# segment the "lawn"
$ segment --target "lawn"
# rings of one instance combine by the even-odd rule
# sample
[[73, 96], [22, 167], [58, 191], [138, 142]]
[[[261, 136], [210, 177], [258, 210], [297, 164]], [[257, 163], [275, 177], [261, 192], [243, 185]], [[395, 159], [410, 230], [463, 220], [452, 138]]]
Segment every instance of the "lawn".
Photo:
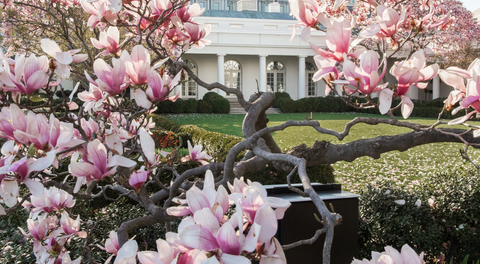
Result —
[[[381, 155], [380, 159], [375, 160], [369, 157], [359, 158], [352, 162], [338, 162], [333, 164], [338, 182], [343, 184], [344, 189], [353, 191], [368, 183], [374, 183], [380, 179], [391, 179], [406, 187], [411, 187], [427, 176], [434, 176], [441, 172], [474, 168], [460, 157], [459, 150], [464, 145], [455, 143], [436, 143], [417, 147], [404, 152], [395, 151]], [[290, 148], [299, 144], [304, 143], [310, 146], [317, 140], [326, 140], [336, 144], [348, 142], [364, 138], [371, 138], [381, 135], [391, 135], [409, 132], [409, 129], [382, 125], [373, 126], [362, 124], [353, 127], [350, 134], [341, 143], [334, 136], [319, 134], [311, 127], [302, 127], [288, 128], [283, 131], [276, 132], [273, 136], [281, 148]], [[233, 135], [242, 136], [241, 127], [244, 115], [195, 114], [187, 115], [169, 115], [168, 118], [181, 124], [194, 124], [205, 129]], [[357, 116], [370, 117], [383, 117], [383, 116], [353, 113], [313, 113], [313, 120], [319, 120], [322, 127], [342, 131], [346, 123]], [[270, 120], [269, 126], [277, 125], [287, 120], [304, 120], [307, 113], [292, 113], [290, 114], [271, 114], [267, 116]], [[407, 121], [428, 125], [434, 123], [435, 119], [419, 118], [412, 118]], [[469, 154], [476, 163], [480, 162], [480, 151], [470, 149]]]

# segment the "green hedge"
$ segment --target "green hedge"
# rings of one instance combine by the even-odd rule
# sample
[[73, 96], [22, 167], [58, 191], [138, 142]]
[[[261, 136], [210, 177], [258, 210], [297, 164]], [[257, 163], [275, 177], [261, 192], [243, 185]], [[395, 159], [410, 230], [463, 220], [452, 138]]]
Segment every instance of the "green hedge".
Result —
[[[267, 164], [265, 168], [260, 171], [256, 172], [248, 173], [244, 175], [245, 179], [259, 182], [265, 185], [278, 184], [287, 184], [287, 177], [288, 173], [281, 171], [275, 169], [271, 164]], [[311, 182], [324, 183], [335, 183], [334, 168], [330, 165], [320, 165], [316, 166], [307, 168], [307, 174], [309, 177]], [[295, 173], [291, 179], [291, 183], [301, 183], [298, 173]]]
[[[371, 185], [362, 190], [359, 208], [359, 258], [369, 257], [371, 251], [384, 251], [384, 246], [389, 245], [399, 249], [404, 244], [408, 244], [419, 252], [424, 250], [427, 261], [439, 257], [442, 253], [446, 255], [449, 262], [452, 256], [455, 264], [464, 259], [466, 255], [470, 255], [469, 261], [480, 261], [480, 237], [478, 232], [480, 215], [480, 181], [477, 170], [469, 172], [458, 172], [438, 175], [424, 179], [422, 183], [408, 190], [391, 181], [386, 181], [379, 185]], [[394, 201], [406, 201], [402, 206]]]
[[185, 100], [179, 98], [174, 102], [167, 100], [158, 103], [156, 112], [157, 114], [168, 113], [230, 113], [230, 104], [228, 100], [222, 96], [214, 92], [209, 92], [205, 94], [203, 99], [198, 101], [192, 98]]
[[[295, 101], [281, 93], [276, 93], [276, 96], [281, 95], [274, 101], [274, 106], [277, 106], [283, 113], [306, 112], [354, 112], [374, 114], [379, 114], [379, 110], [374, 108], [366, 109], [356, 109], [347, 105], [340, 97], [333, 96], [319, 97], [313, 97], [303, 98]], [[439, 113], [443, 110], [444, 102], [445, 98], [438, 98], [431, 101], [412, 100], [414, 104], [414, 108], [411, 117], [419, 117], [438, 118]], [[451, 111], [444, 111], [442, 118], [445, 119], [453, 119], [465, 115], [465, 111], [461, 111], [455, 115], [451, 115]], [[366, 99], [361, 97], [352, 97], [352, 101], [360, 103], [366, 102]], [[394, 115], [401, 117], [401, 108], [399, 108], [394, 111]], [[400, 99], [394, 99], [392, 103], [392, 107], [397, 105], [401, 102]], [[378, 98], [373, 98], [374, 102], [378, 103]], [[474, 116], [472, 119], [477, 120]]]

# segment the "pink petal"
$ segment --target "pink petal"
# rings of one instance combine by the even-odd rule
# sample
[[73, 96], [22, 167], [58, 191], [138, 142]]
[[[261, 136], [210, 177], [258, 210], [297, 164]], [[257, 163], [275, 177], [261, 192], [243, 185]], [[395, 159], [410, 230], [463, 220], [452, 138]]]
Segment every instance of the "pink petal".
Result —
[[276, 216], [273, 210], [268, 203], [266, 203], [260, 207], [256, 213], [254, 222], [260, 225], [261, 229], [260, 233], [258, 237], [258, 243], [265, 243], [269, 245], [272, 238], [277, 231], [277, 221]]
[[414, 105], [410, 98], [406, 97], [407, 96], [403, 96], [401, 97], [402, 101], [401, 110], [403, 118], [406, 119], [409, 117], [413, 110], [414, 106]]
[[235, 231], [230, 223], [226, 222], [228, 223], [223, 224], [221, 228], [219, 230], [217, 236], [217, 241], [219, 244], [221, 250], [225, 253], [234, 255], [238, 255], [242, 252], [240, 251], [242, 246], [239, 241]]
[[218, 249], [219, 247], [215, 238], [212, 234], [209, 228], [199, 225], [191, 225], [184, 229], [182, 233], [180, 234], [180, 238], [187, 246], [201, 250], [210, 251]]
[[141, 147], [144, 155], [149, 163], [152, 164], [155, 162], [155, 143], [154, 141], [148, 132], [142, 127], [139, 132]]
[[210, 208], [210, 204], [207, 198], [203, 192], [195, 186], [194, 186], [188, 191], [187, 191], [186, 195], [189, 207], [193, 214], [197, 211], [202, 209], [205, 208]]

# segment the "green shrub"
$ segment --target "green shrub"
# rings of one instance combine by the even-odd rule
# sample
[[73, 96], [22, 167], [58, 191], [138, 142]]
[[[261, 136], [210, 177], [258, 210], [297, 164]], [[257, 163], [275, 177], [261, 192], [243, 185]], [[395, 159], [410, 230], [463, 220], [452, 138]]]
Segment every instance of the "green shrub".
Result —
[[186, 100], [183, 102], [183, 109], [185, 113], [196, 113], [198, 108], [198, 101], [195, 99], [191, 98]]
[[167, 113], [173, 113], [174, 106], [174, 102], [173, 102], [169, 100], [159, 102], [156, 106], [157, 106], [157, 110], [154, 112], [158, 114]]
[[230, 113], [230, 104], [228, 100], [222, 97], [223, 98], [220, 98], [214, 99], [209, 102], [212, 108], [212, 112], [215, 113], [226, 113], [226, 114]]
[[[360, 192], [361, 196], [359, 208], [360, 212], [359, 237], [359, 257], [368, 257], [371, 251], [383, 251], [383, 246], [390, 245], [397, 249], [407, 243], [418, 251], [424, 251], [427, 260], [431, 261], [442, 254], [446, 254], [447, 260], [454, 259], [454, 263], [458, 263], [468, 255], [475, 261], [480, 260], [480, 237], [478, 233], [480, 214], [480, 180], [476, 171], [442, 174], [427, 178], [420, 184], [411, 189], [407, 190], [393, 182], [388, 181], [376, 186], [370, 185]], [[396, 200], [405, 200], [403, 205], [395, 204]]]
[[[231, 147], [232, 147], [236, 144], [242, 140], [242, 138], [236, 136], [228, 135], [216, 132], [210, 132], [202, 128], [200, 128], [194, 125], [185, 125], [181, 126], [179, 136], [181, 136], [181, 133], [188, 135], [194, 145], [202, 145], [204, 150], [210, 155], [218, 162], [223, 162], [226, 158]], [[183, 137], [181, 138], [186, 141]]]
[[281, 102], [284, 98], [291, 99], [290, 95], [288, 93], [284, 92], [275, 92], [275, 100], [273, 104], [273, 107], [276, 108], [280, 108], [281, 104]]
[[[259, 182], [264, 185], [279, 184], [287, 184], [287, 172], [280, 171], [274, 168], [272, 164], [267, 164], [265, 168], [257, 172], [248, 173], [244, 175], [245, 179]], [[335, 183], [334, 168], [330, 165], [317, 165], [319, 166], [307, 167], [307, 174], [309, 177], [311, 182], [325, 183]], [[292, 176], [291, 181], [293, 183], [301, 183], [301, 182], [297, 172]]]
[[203, 100], [209, 103], [214, 100], [217, 99], [223, 99], [221, 98], [225, 99], [224, 97], [220, 95], [215, 92], [209, 92], [207, 93], [203, 96]]
[[198, 102], [198, 106], [197, 111], [199, 113], [212, 113], [212, 109], [211, 105], [207, 102], [203, 100], [199, 100]]
[[160, 129], [177, 133], [179, 132], [180, 126], [179, 124], [164, 117], [160, 115], [154, 114], [150, 114], [152, 115], [149, 115], [155, 123], [155, 129]]
[[174, 103], [173, 101], [172, 110], [171, 108], [171, 113], [183, 113], [184, 111], [184, 100], [180, 98], [178, 98]]
[[295, 112], [312, 112], [313, 110], [313, 104], [311, 99], [309, 98], [303, 98], [294, 102], [295, 108]]
[[285, 98], [281, 102], [280, 110], [284, 113], [294, 113], [295, 111], [295, 105], [296, 107], [294, 100]]

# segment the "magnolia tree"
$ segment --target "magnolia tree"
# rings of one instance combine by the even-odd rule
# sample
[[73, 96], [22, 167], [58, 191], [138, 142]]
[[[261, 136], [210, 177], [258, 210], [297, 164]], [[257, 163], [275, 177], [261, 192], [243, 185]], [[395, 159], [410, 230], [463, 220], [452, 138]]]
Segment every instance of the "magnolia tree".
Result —
[[[467, 109], [468, 115], [450, 122], [454, 124], [464, 123], [480, 109], [478, 86], [480, 61], [476, 60], [466, 70], [453, 67], [441, 71], [436, 63], [428, 66], [424, 50], [415, 51], [406, 60], [395, 62], [390, 71], [398, 83], [390, 85], [381, 81], [387, 70], [387, 56], [391, 48], [406, 48], [412, 34], [431, 34], [441, 28], [447, 28], [452, 22], [452, 14], [438, 15], [439, 3], [424, 0], [421, 8], [429, 15], [419, 17], [411, 14], [417, 7], [392, 1], [372, 1], [357, 3], [363, 11], [352, 12], [346, 8], [347, 1], [290, 1], [292, 13], [303, 27], [301, 37], [307, 42], [311, 28], [326, 31], [327, 47], [319, 47], [314, 43], [310, 43], [316, 53], [315, 62], [320, 70], [314, 76], [315, 81], [325, 80], [327, 92], [337, 84], [344, 88], [346, 103], [357, 108], [378, 108], [380, 113], [389, 115], [392, 119], [356, 118], [347, 124], [343, 133], [322, 128], [317, 120], [288, 121], [281, 125], [268, 127], [265, 112], [274, 102], [275, 94], [260, 91], [247, 101], [239, 90], [228, 88], [219, 83], [207, 83], [198, 78], [181, 59], [182, 54], [194, 46], [199, 49], [208, 44], [209, 28], [193, 21], [205, 11], [197, 4], [189, 5], [187, 1], [146, 0], [128, 1], [112, 0], [40, 1], [43, 9], [56, 8], [63, 12], [60, 19], [70, 26], [69, 15], [85, 14], [85, 22], [74, 26], [91, 28], [97, 35], [79, 46], [58, 45], [54, 37], [41, 39], [36, 49], [10, 57], [1, 54], [2, 64], [0, 75], [1, 89], [0, 137], [5, 138], [0, 161], [0, 215], [7, 215], [23, 207], [30, 211], [26, 229], [20, 231], [33, 242], [33, 251], [39, 263], [81, 263], [81, 255], [72, 261], [68, 251], [75, 238], [85, 239], [85, 261], [94, 262], [88, 241], [91, 229], [84, 227], [93, 221], [71, 214], [76, 201], [103, 197], [111, 202], [127, 196], [147, 211], [149, 215], [128, 220], [111, 232], [103, 247], [117, 263], [190, 263], [287, 263], [283, 249], [310, 243], [324, 234], [323, 263], [329, 263], [334, 227], [341, 222], [341, 216], [330, 211], [311, 186], [306, 170], [308, 166], [333, 163], [342, 160], [351, 161], [362, 156], [377, 158], [383, 153], [435, 142], [463, 142], [467, 148], [472, 145], [477, 146], [477, 127], [471, 125], [469, 130], [439, 128], [440, 120], [429, 127], [397, 120], [391, 112], [400, 107], [403, 117], [408, 118], [414, 106], [406, 94], [412, 85], [425, 89], [426, 82], [439, 74], [443, 80], [454, 88], [446, 102], [446, 110], [460, 102], [460, 106], [453, 110]], [[231, 149], [224, 163], [207, 163], [202, 160], [211, 158], [199, 147], [188, 143], [190, 154], [182, 160], [202, 161], [200, 166], [178, 174], [167, 158], [169, 154], [154, 147], [151, 131], [155, 125], [149, 116], [158, 102], [178, 98], [170, 92], [187, 75], [208, 90], [219, 89], [237, 96], [238, 101], [247, 112], [243, 125], [244, 140]], [[282, 246], [276, 238], [277, 220], [282, 218], [290, 203], [281, 199], [270, 197], [260, 183], [243, 180], [242, 175], [262, 168], [271, 162], [280, 169], [293, 172], [298, 171], [303, 185], [303, 191], [290, 186], [292, 191], [311, 198], [319, 213], [323, 227], [310, 239]], [[412, 132], [393, 136], [359, 140], [346, 144], [315, 143], [312, 147], [299, 146], [287, 153], [282, 153], [271, 133], [293, 126], [310, 126], [320, 133], [336, 136], [340, 140], [349, 134], [351, 128], [360, 123], [389, 125], [410, 128]], [[137, 243], [129, 234], [135, 230], [160, 223], [167, 223], [182, 217], [177, 232], [167, 232], [165, 239], [157, 239], [157, 251], [140, 251]], [[423, 259], [407, 246], [399, 252], [387, 246], [385, 253], [374, 254], [372, 261], [365, 260], [361, 263], [422, 263]], [[80, 64], [90, 64], [92, 71], [83, 76], [89, 88], [81, 92], [79, 83], [69, 97], [59, 84]], [[4, 8], [25, 11], [36, 3], [9, 0], [4, 2]], [[349, 100], [354, 93], [364, 95], [368, 102], [360, 104]], [[161, 182], [158, 175], [165, 171], [172, 171], [172, 182]], [[133, 91], [133, 103], [125, 97], [128, 88]], [[61, 102], [53, 103], [55, 92], [62, 94]], [[235, 160], [243, 150], [249, 150], [241, 161]], [[148, 191], [147, 185], [158, 185], [159, 191]], [[392, 98], [401, 98], [401, 104], [392, 106]], [[379, 93], [379, 104], [371, 99], [374, 93]], [[79, 106], [72, 100], [77, 96], [83, 103]], [[68, 162], [68, 170], [62, 170], [60, 164]], [[108, 197], [107, 190], [113, 190], [116, 196]], [[126, 38], [132, 46], [121, 44]]]

